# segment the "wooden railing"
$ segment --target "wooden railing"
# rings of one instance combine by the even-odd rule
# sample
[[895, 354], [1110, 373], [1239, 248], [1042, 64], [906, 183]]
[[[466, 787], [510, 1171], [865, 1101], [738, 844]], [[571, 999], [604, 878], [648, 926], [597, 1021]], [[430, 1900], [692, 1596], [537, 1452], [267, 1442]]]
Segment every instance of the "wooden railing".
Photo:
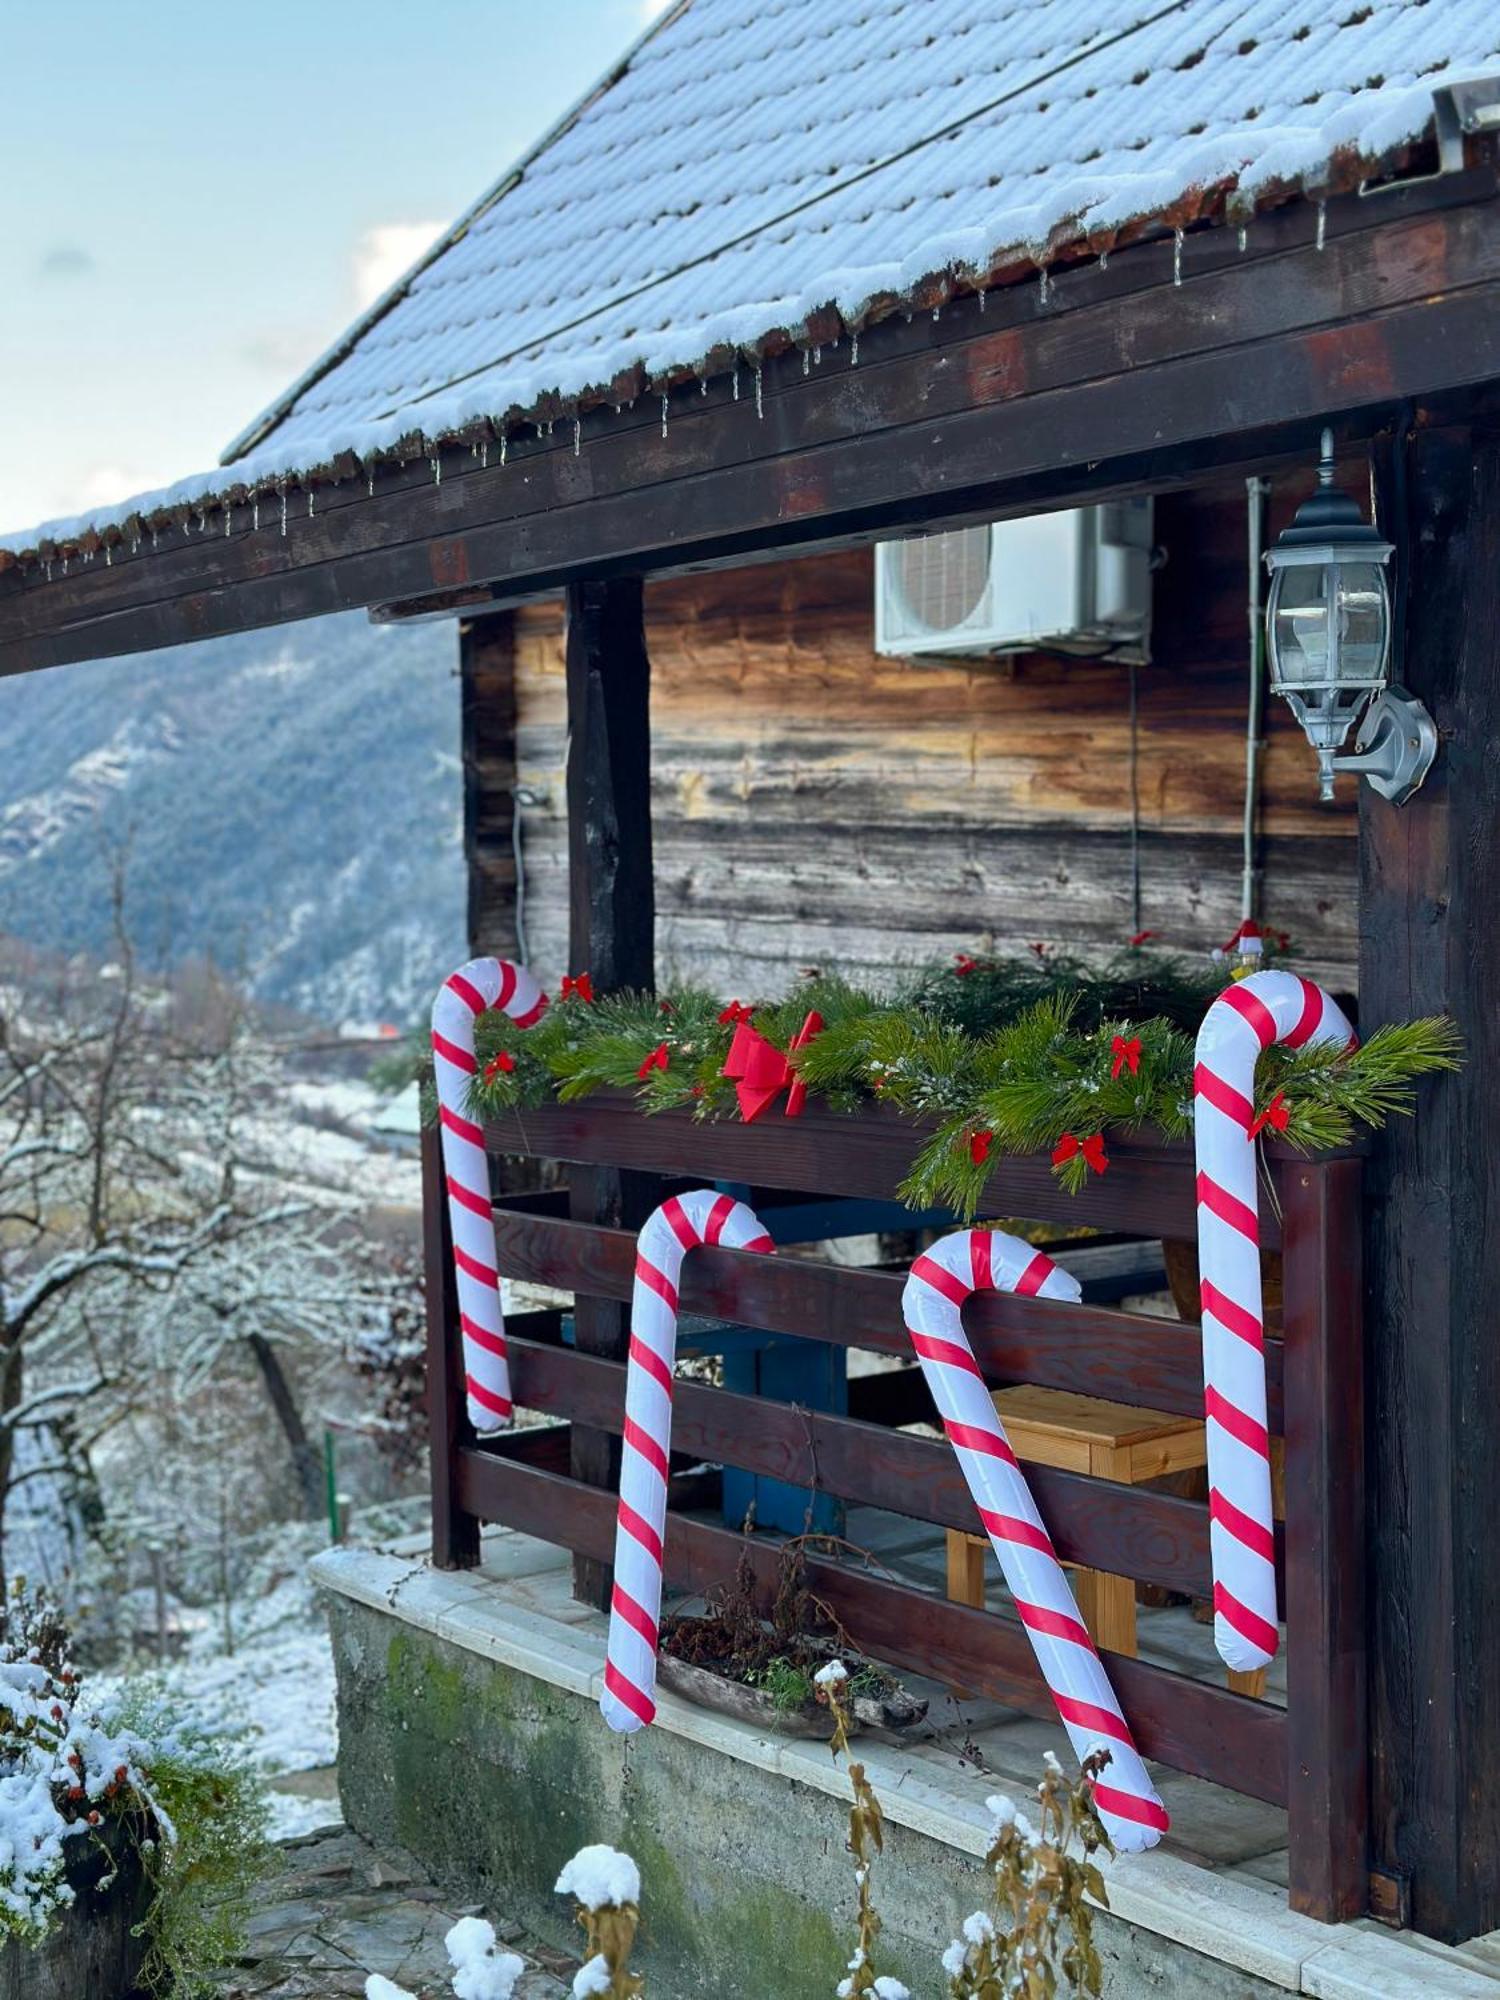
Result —
[[[1283, 1709], [1115, 1652], [1105, 1661], [1144, 1755], [1288, 1809], [1292, 1906], [1329, 1921], [1366, 1908], [1366, 1757], [1363, 1604], [1363, 1426], [1359, 1300], [1359, 1160], [1344, 1155], [1305, 1160], [1277, 1149], [1269, 1163], [1275, 1199], [1263, 1202], [1263, 1241], [1284, 1255], [1283, 1339], [1267, 1342], [1270, 1426], [1285, 1442], [1285, 1525], [1277, 1561], [1287, 1630], [1288, 1705]], [[491, 1152], [656, 1173], [677, 1185], [719, 1182], [886, 1201], [896, 1193], [922, 1135], [911, 1123], [873, 1110], [854, 1118], [818, 1110], [748, 1126], [642, 1114], [624, 1097], [511, 1114], [486, 1128]], [[479, 1522], [503, 1522], [605, 1563], [613, 1551], [615, 1494], [568, 1475], [554, 1432], [523, 1431], [479, 1445], [464, 1425], [457, 1317], [437, 1146], [429, 1134], [424, 1150], [435, 1561], [452, 1567], [477, 1561]], [[675, 1398], [673, 1451], [940, 1525], [973, 1529], [973, 1508], [951, 1450], [939, 1440], [682, 1380]], [[1197, 1417], [1204, 1406], [1198, 1326], [1108, 1308], [989, 1294], [972, 1299], [964, 1315], [980, 1365], [995, 1384], [1028, 1382]], [[871, 1656], [1042, 1717], [1054, 1712], [1019, 1625], [821, 1556], [809, 1563], [812, 1586]], [[899, 1275], [704, 1247], [687, 1257], [682, 1310], [813, 1340], [907, 1356]], [[1206, 1503], [1036, 1466], [1027, 1473], [1062, 1559], [1206, 1598], [1212, 1592]], [[1109, 1172], [1069, 1197], [1038, 1158], [1003, 1161], [986, 1192], [989, 1212], [1156, 1238], [1191, 1238], [1196, 1230], [1191, 1155], [1184, 1146], [1114, 1141]], [[629, 1299], [634, 1266], [633, 1234], [568, 1219], [566, 1196], [539, 1195], [496, 1207], [498, 1261], [505, 1274], [607, 1302]], [[514, 1400], [596, 1434], [619, 1435], [623, 1423], [624, 1366], [561, 1344], [555, 1315], [540, 1314], [509, 1324]], [[665, 1542], [668, 1583], [700, 1591], [732, 1573], [743, 1538], [714, 1522], [674, 1512]], [[769, 1538], [749, 1544], [762, 1588], [774, 1587], [777, 1547]]]

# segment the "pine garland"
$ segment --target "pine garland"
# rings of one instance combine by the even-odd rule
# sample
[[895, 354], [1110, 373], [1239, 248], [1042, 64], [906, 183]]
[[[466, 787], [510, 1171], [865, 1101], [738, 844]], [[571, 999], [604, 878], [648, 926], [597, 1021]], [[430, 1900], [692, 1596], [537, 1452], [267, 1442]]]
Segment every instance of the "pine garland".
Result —
[[[1038, 949], [1021, 962], [961, 958], [952, 966], [923, 968], [892, 994], [867, 993], [835, 975], [811, 974], [785, 999], [748, 1008], [696, 988], [555, 1000], [536, 1027], [524, 1031], [493, 1009], [475, 1022], [478, 1069], [469, 1102], [475, 1117], [611, 1088], [633, 1091], [647, 1114], [689, 1105], [703, 1119], [738, 1115], [735, 1085], [722, 1071], [738, 1026], [746, 1018], [789, 1062], [808, 1089], [834, 1108], [853, 1110], [872, 1099], [936, 1124], [900, 1192], [913, 1207], [948, 1206], [967, 1218], [980, 1211], [993, 1169], [1006, 1154], [1050, 1153], [1059, 1179], [1073, 1192], [1108, 1165], [1106, 1133], [1151, 1128], [1178, 1138], [1192, 1129], [1193, 1038], [1206, 1010], [1227, 983], [1223, 969], [1135, 947], [1096, 967]], [[1458, 1066], [1461, 1043], [1450, 1020], [1431, 1017], [1381, 1028], [1352, 1054], [1319, 1047], [1268, 1050], [1257, 1067], [1256, 1116], [1296, 1149], [1317, 1152], [1348, 1143], [1358, 1126], [1379, 1127], [1393, 1113], [1411, 1111], [1416, 1078]], [[823, 1024], [802, 1046], [792, 1046], [811, 1014]]]

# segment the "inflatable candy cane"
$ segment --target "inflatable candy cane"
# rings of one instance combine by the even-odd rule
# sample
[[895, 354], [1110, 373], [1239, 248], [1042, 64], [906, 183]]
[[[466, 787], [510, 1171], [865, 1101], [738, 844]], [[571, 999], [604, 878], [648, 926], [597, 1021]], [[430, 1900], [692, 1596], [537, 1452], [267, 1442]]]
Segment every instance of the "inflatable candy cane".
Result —
[[502, 1008], [520, 1028], [535, 1025], [548, 1001], [534, 978], [523, 966], [489, 957], [470, 960], [444, 982], [432, 1010], [432, 1043], [466, 1375], [468, 1417], [477, 1433], [493, 1433], [508, 1426], [512, 1412], [488, 1164], [481, 1128], [466, 1115], [469, 1087], [475, 1075], [474, 1022], [491, 1007]]
[[1194, 1083], [1196, 1183], [1216, 1647], [1227, 1667], [1242, 1672], [1269, 1664], [1279, 1642], [1260, 1271], [1254, 1105], [1254, 1071], [1261, 1052], [1277, 1042], [1294, 1049], [1318, 1042], [1353, 1048], [1358, 1040], [1342, 1011], [1322, 988], [1290, 972], [1256, 972], [1228, 988], [1210, 1007], [1196, 1041]]
[[669, 1462], [672, 1395], [681, 1266], [688, 1251], [705, 1244], [759, 1252], [770, 1251], [773, 1243], [753, 1211], [729, 1195], [702, 1190], [667, 1199], [648, 1219], [639, 1235], [628, 1353], [623, 1450], [614, 1565], [615, 1573], [601, 1711], [611, 1729], [628, 1734], [653, 1721]]
[[924, 1375], [1070, 1740], [1080, 1760], [1103, 1748], [1110, 1753], [1104, 1781], [1094, 1783], [1094, 1799], [1113, 1844], [1124, 1852], [1154, 1847], [1170, 1820], [1151, 1781], [1005, 1433], [962, 1326], [961, 1307], [973, 1292], [992, 1289], [1077, 1302], [1082, 1293], [1076, 1281], [1026, 1243], [1003, 1233], [977, 1229], [949, 1234], [914, 1262], [903, 1293], [903, 1316]]

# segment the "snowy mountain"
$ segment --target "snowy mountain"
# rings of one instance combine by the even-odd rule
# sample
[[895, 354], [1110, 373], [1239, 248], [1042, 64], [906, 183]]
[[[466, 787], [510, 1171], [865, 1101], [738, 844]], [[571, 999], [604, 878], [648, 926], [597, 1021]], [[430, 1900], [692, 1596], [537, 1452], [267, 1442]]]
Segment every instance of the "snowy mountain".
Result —
[[144, 960], [159, 964], [210, 954], [260, 996], [333, 1021], [415, 1018], [443, 972], [463, 955], [464, 917], [456, 636], [451, 624], [379, 629], [355, 614], [153, 654], [76, 665], [0, 682], [0, 930], [42, 946], [102, 953], [110, 948], [110, 853], [128, 842], [129, 929]]

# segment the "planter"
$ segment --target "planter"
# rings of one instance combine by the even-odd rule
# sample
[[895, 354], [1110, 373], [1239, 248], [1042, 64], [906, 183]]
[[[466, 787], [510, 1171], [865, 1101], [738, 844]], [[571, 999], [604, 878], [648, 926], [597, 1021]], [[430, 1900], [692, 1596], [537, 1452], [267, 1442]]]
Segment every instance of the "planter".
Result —
[[[811, 1699], [794, 1708], [779, 1707], [768, 1690], [752, 1686], [707, 1667], [695, 1665], [663, 1651], [658, 1660], [658, 1683], [700, 1706], [749, 1722], [758, 1729], [802, 1738], [829, 1739], [833, 1728], [833, 1716], [827, 1706]], [[867, 1727], [904, 1731], [924, 1719], [929, 1704], [897, 1683], [880, 1696], [856, 1696], [852, 1702], [852, 1735]]]
[[144, 1939], [131, 1935], [150, 1907], [150, 1892], [136, 1851], [120, 1842], [118, 1872], [105, 1890], [99, 1887], [110, 1871], [110, 1859], [94, 1841], [82, 1836], [69, 1843], [68, 1881], [76, 1897], [41, 1944], [29, 1945], [13, 1937], [0, 1946], [0, 2000], [137, 2000], [137, 1980], [146, 1949]]

